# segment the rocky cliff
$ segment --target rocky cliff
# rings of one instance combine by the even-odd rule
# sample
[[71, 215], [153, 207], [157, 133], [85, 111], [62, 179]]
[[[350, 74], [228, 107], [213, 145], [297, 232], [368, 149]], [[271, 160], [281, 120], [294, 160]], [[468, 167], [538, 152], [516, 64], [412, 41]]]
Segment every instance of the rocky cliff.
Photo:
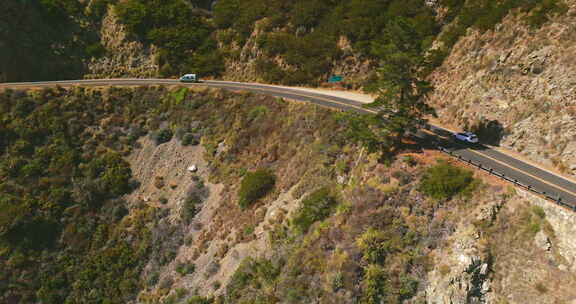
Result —
[[87, 64], [87, 71], [84, 77], [89, 79], [133, 77], [138, 78], [149, 78], [158, 76], [159, 69], [156, 58], [158, 50], [152, 45], [148, 46], [130, 36], [127, 32], [124, 25], [120, 24], [114, 10], [113, 6], [109, 6], [107, 12], [102, 20], [99, 36], [100, 36], [100, 42], [104, 49], [102, 57], [92, 57]]
[[576, 102], [574, 84], [576, 80], [576, 62], [573, 58], [576, 37], [574, 28], [576, 1], [565, 1], [570, 10], [564, 15], [551, 17], [551, 21], [538, 28], [527, 25], [523, 13], [516, 11], [510, 14], [492, 30], [482, 33], [471, 29], [454, 47], [442, 66], [432, 73], [430, 78], [436, 88], [431, 100], [443, 122], [457, 127], [478, 130], [482, 129], [493, 144], [500, 144], [504, 147], [518, 151], [536, 161], [556, 167], [564, 172], [573, 174], [576, 169]]
[[[226, 57], [225, 71], [223, 77], [230, 80], [264, 82], [279, 81], [269, 77], [265, 77], [268, 71], [263, 72], [262, 62], [272, 62], [281, 70], [288, 73], [302, 73], [298, 68], [289, 64], [280, 56], [272, 56], [263, 49], [261, 43], [262, 39], [268, 35], [272, 35], [282, 33], [282, 29], [274, 29], [270, 30], [268, 25], [270, 21], [266, 18], [256, 22], [253, 31], [243, 45], [239, 45], [237, 41], [230, 41], [224, 38], [232, 33], [228, 30], [220, 30], [216, 36], [220, 37], [219, 47], [225, 53], [230, 55]], [[321, 75], [308, 80], [309, 84], [317, 86], [328, 85], [327, 80], [333, 75], [337, 75], [342, 76], [346, 83], [347, 88], [360, 89], [369, 77], [373, 75], [376, 64], [375, 60], [363, 56], [352, 48], [351, 43], [345, 36], [341, 36], [336, 45], [339, 55], [331, 61]]]

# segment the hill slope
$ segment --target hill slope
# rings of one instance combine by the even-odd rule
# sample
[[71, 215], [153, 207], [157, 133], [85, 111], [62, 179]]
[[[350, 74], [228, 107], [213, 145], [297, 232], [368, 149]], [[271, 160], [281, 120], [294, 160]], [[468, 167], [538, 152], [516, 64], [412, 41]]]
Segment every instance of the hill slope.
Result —
[[[225, 303], [369, 302], [496, 302], [504, 299], [515, 304], [525, 302], [526, 295], [543, 303], [567, 300], [576, 295], [563, 283], [573, 281], [576, 251], [571, 241], [573, 215], [556, 206], [517, 194], [487, 177], [473, 174], [455, 164], [434, 161], [442, 156], [408, 141], [391, 155], [370, 154], [352, 142], [349, 116], [312, 106], [246, 93], [234, 94], [216, 90], [150, 87], [129, 89], [53, 89], [23, 92], [6, 90], [1, 94], [3, 109], [0, 202], [0, 261], [4, 270], [0, 279], [2, 301], [60, 303], [108, 302], [113, 303], [200, 303], [213, 300]], [[240, 205], [244, 193], [260, 193]], [[513, 270], [520, 267], [525, 271], [521, 276]], [[266, 182], [274, 187], [260, 188]]]

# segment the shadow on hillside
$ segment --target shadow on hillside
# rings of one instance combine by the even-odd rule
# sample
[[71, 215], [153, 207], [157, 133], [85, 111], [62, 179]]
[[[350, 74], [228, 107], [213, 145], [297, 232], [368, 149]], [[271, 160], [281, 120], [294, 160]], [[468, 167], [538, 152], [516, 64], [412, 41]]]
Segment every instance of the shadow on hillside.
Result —
[[506, 131], [502, 124], [497, 120], [490, 120], [482, 119], [471, 127], [470, 131], [476, 134], [480, 138], [481, 142], [491, 145], [495, 146], [499, 146], [502, 139], [505, 134], [506, 136]]

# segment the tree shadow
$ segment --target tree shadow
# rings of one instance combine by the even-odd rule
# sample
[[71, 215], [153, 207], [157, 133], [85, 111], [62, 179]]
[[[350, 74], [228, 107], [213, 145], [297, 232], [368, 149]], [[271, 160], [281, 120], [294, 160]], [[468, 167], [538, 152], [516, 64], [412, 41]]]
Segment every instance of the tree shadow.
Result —
[[479, 122], [473, 125], [469, 128], [471, 132], [475, 133], [480, 139], [484, 143], [495, 146], [499, 146], [502, 139], [506, 134], [507, 132], [501, 123], [497, 120], [493, 120], [481, 119]]

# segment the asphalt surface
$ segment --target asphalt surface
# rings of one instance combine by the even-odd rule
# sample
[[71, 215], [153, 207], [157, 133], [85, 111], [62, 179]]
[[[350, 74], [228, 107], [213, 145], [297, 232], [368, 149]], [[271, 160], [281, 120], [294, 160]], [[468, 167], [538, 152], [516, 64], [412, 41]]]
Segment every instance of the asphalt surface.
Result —
[[376, 113], [372, 110], [363, 108], [364, 103], [348, 99], [330, 96], [324, 94], [311, 92], [290, 88], [251, 83], [244, 83], [225, 81], [214, 81], [208, 80], [198, 83], [183, 83], [177, 80], [171, 79], [111, 79], [107, 80], [75, 80], [57, 81], [35, 82], [0, 83], [0, 88], [35, 88], [60, 86], [64, 87], [69, 86], [132, 86], [155, 85], [205, 86], [239, 91], [246, 90], [289, 99], [310, 102], [321, 106], [339, 109], [339, 110], [352, 111], [363, 114], [370, 113]]
[[[440, 149], [475, 165], [489, 172], [515, 183], [520, 186], [541, 194], [550, 199], [558, 201], [563, 205], [576, 210], [576, 183], [557, 175], [541, 169], [484, 145], [476, 145], [472, 146], [455, 142], [449, 138], [451, 133], [447, 130], [434, 126], [428, 126], [431, 133], [423, 132], [418, 132], [418, 136], [428, 142], [434, 143]], [[160, 85], [206, 86], [238, 91], [250, 91], [290, 99], [309, 102], [322, 106], [347, 111], [352, 111], [363, 114], [375, 113], [375, 111], [364, 107], [364, 104], [354, 100], [290, 88], [251, 83], [244, 83], [225, 81], [206, 81], [199, 83], [182, 83], [177, 80], [163, 79], [111, 79], [109, 80], [81, 80], [38, 82], [6, 83], [0, 83], [0, 88], [23, 88], [65, 86], [127, 86]]]

